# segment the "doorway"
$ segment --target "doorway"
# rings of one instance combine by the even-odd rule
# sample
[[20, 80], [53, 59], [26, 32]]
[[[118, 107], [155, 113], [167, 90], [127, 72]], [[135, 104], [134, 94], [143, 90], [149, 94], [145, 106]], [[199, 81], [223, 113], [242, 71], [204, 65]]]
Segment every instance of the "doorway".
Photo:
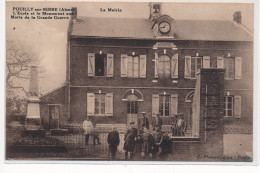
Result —
[[127, 126], [128, 128], [131, 122], [135, 122], [136, 127], [137, 126], [138, 120], [137, 121], [138, 109], [138, 97], [136, 95], [132, 94], [128, 96], [127, 99]]
[[49, 105], [49, 123], [50, 129], [58, 129], [59, 127], [60, 110], [60, 106], [58, 105]]

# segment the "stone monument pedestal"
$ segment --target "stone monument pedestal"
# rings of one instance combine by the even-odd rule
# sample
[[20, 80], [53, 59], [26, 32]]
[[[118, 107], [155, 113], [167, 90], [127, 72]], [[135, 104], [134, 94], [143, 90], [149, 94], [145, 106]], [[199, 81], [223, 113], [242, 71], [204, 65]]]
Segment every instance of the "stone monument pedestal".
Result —
[[26, 118], [25, 123], [25, 129], [28, 130], [40, 130], [41, 128], [40, 110], [40, 100], [37, 96], [33, 96], [28, 99], [28, 105]]

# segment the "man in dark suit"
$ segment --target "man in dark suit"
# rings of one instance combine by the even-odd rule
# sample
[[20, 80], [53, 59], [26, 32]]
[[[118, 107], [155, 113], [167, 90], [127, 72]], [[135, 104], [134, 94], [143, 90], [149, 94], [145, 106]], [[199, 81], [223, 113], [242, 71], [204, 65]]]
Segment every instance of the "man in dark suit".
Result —
[[138, 130], [139, 134], [142, 134], [143, 133], [143, 129], [145, 126], [148, 130], [149, 128], [149, 123], [148, 119], [145, 115], [145, 112], [141, 112], [141, 116], [138, 120]]
[[135, 148], [137, 137], [137, 133], [138, 133], [136, 128], [135, 127], [135, 122], [131, 122], [130, 124], [130, 128], [127, 131], [125, 135], [124, 140], [125, 141], [123, 149], [125, 150], [125, 159], [128, 159], [128, 153], [130, 153], [130, 159], [133, 159]]
[[116, 127], [113, 127], [112, 131], [109, 132], [107, 139], [108, 145], [109, 143], [109, 147], [111, 154], [111, 158], [114, 159], [115, 159], [115, 157], [117, 150], [117, 146], [118, 146], [120, 142], [118, 130], [117, 132]]

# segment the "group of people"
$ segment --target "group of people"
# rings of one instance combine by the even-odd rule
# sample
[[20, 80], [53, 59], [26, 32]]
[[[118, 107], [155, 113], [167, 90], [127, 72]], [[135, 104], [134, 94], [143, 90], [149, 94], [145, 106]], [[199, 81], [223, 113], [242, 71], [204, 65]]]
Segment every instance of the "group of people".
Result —
[[137, 141], [141, 142], [142, 149], [141, 150], [141, 155], [144, 159], [148, 157], [159, 158], [160, 155], [162, 151], [162, 145], [164, 137], [163, 133], [161, 131], [162, 120], [161, 119], [159, 115], [159, 114], [153, 119], [152, 124], [152, 131], [151, 133], [149, 128], [150, 128], [148, 119], [145, 115], [145, 112], [141, 112], [142, 116], [138, 119], [138, 125], [136, 129], [135, 125], [135, 121], [130, 123], [130, 127], [127, 131], [124, 138], [124, 145], [125, 155], [125, 159], [133, 159], [134, 155], [136, 151], [136, 147]]
[[[141, 156], [145, 159], [149, 157], [155, 158], [159, 158], [162, 151], [162, 145], [164, 140], [164, 136], [161, 130], [162, 120], [159, 113], [153, 120], [150, 127], [148, 119], [145, 115], [145, 112], [142, 112], [140, 118], [138, 118], [138, 123], [136, 127], [135, 122], [130, 122], [129, 127], [124, 136], [124, 144], [123, 148], [125, 151], [125, 160], [132, 159], [137, 151], [137, 144], [141, 144]], [[119, 134], [115, 126], [114, 126], [108, 134], [107, 138], [107, 142], [109, 146], [109, 152], [111, 159], [115, 159], [117, 148], [120, 142]], [[93, 137], [93, 142], [95, 146], [96, 139], [99, 145], [100, 143], [99, 138], [94, 126], [91, 120], [87, 117], [83, 123], [83, 127], [85, 135], [85, 144], [88, 145], [89, 137], [91, 134]]]

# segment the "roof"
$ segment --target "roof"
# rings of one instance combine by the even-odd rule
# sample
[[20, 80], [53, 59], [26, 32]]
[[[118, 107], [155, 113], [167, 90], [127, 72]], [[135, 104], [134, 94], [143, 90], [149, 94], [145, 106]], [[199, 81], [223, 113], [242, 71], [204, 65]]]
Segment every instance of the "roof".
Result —
[[[153, 32], [151, 28], [153, 24], [152, 20], [147, 19], [137, 18], [97, 18], [79, 17], [78, 21], [74, 23], [72, 27], [71, 36], [84, 37], [96, 37], [115, 38], [138, 39], [156, 39]], [[175, 26], [174, 30], [175, 34], [175, 40], [192, 40], [215, 41], [252, 41], [253, 37], [242, 25], [236, 24], [232, 21], [224, 20], [175, 20]]]

